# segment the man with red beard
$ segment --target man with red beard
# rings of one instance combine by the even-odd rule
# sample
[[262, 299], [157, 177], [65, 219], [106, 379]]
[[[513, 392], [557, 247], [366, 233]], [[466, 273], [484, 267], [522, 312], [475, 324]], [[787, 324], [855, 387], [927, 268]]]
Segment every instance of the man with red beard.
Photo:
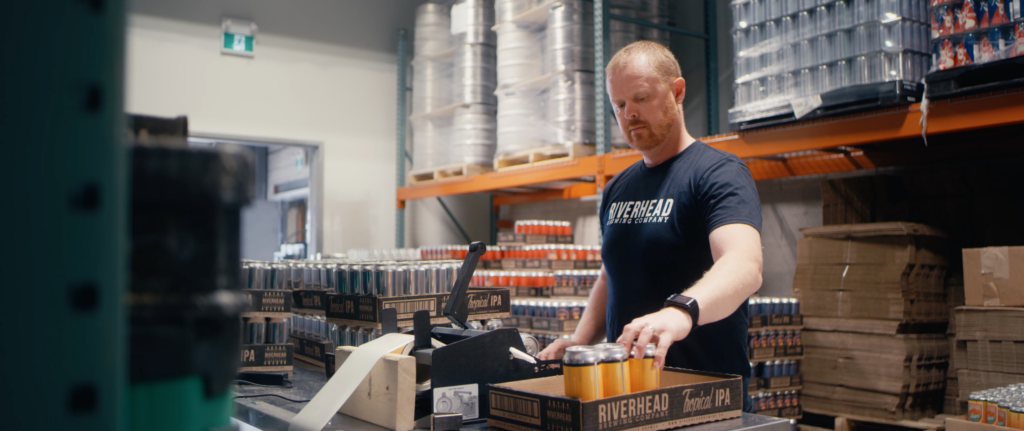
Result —
[[[567, 346], [595, 344], [604, 338], [624, 344], [634, 355], [642, 358], [648, 342], [656, 344], [655, 365], [729, 373], [744, 376], [744, 392], [751, 372], [747, 352], [748, 315], [746, 301], [761, 285], [762, 258], [760, 237], [761, 213], [757, 192], [749, 170], [739, 158], [695, 140], [686, 130], [682, 107], [686, 86], [677, 60], [668, 48], [654, 42], [642, 41], [628, 45], [613, 56], [606, 68], [608, 93], [622, 134], [644, 158], [615, 176], [605, 187], [600, 212], [603, 236], [603, 267], [591, 293], [588, 306], [572, 339], [556, 341], [539, 354], [541, 359], [561, 359]], [[744, 410], [751, 411], [750, 398], [744, 394]]]

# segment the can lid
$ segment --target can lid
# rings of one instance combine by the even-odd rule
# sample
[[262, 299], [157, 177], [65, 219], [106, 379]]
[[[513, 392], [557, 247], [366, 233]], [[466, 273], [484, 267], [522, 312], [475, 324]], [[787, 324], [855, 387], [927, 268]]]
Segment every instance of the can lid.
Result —
[[590, 365], [597, 364], [601, 359], [601, 350], [592, 346], [572, 346], [567, 348], [563, 358], [563, 364], [570, 365]]
[[601, 360], [605, 362], [619, 362], [627, 360], [629, 358], [629, 354], [622, 343], [603, 343], [597, 345], [601, 352]]

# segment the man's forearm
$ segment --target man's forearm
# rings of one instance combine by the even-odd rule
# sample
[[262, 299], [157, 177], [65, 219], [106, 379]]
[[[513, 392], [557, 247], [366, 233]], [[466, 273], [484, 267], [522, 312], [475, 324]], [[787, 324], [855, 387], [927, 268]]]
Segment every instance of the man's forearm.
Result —
[[716, 261], [712, 267], [699, 282], [684, 292], [684, 295], [692, 297], [697, 300], [700, 307], [700, 320], [699, 325], [704, 325], [724, 319], [730, 315], [740, 306], [746, 302], [747, 298], [758, 290], [762, 282], [761, 271], [761, 260], [740, 253], [725, 254]]
[[599, 277], [595, 282], [588, 299], [588, 303], [580, 322], [573, 336], [573, 340], [587, 345], [591, 345], [602, 339], [606, 336], [606, 309], [607, 297], [606, 274], [602, 265]]

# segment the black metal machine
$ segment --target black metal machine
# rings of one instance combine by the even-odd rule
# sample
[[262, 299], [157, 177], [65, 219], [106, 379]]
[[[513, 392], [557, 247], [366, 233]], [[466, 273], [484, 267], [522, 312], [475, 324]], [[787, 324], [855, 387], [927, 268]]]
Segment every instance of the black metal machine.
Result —
[[[468, 329], [467, 295], [469, 283], [476, 266], [487, 247], [481, 242], [475, 242], [470, 245], [469, 250], [444, 309], [444, 315], [451, 321], [450, 325], [431, 325], [427, 310], [418, 312], [414, 316], [414, 348], [412, 354], [416, 359], [419, 381], [429, 377], [430, 389], [418, 391], [416, 398], [416, 419], [435, 413], [434, 389], [476, 384], [478, 389], [477, 420], [481, 420], [488, 407], [488, 384], [530, 379], [561, 374], [560, 360], [542, 361], [528, 354], [522, 338], [517, 328], [502, 328], [490, 331]], [[384, 321], [384, 332], [395, 331], [396, 324]], [[433, 348], [431, 338], [444, 343], [443, 347]], [[466, 422], [474, 421], [466, 417]]]

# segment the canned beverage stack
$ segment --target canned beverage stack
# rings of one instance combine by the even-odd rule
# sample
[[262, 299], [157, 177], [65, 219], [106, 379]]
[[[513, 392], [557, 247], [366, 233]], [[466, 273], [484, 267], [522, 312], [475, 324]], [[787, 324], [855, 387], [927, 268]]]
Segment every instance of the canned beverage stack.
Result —
[[729, 112], [729, 121], [734, 124], [791, 112], [785, 108], [793, 98], [813, 96], [855, 86], [900, 80], [920, 81], [928, 71], [930, 62], [928, 0], [840, 0], [818, 1], [788, 0], [741, 0], [732, 2], [732, 30], [736, 76], [734, 83], [735, 105]]
[[525, 259], [573, 260], [582, 261], [601, 261], [600, 246], [592, 246], [565, 244], [540, 244], [538, 245], [514, 246], [504, 246], [502, 250], [502, 258]]
[[1024, 384], [1018, 383], [1001, 387], [972, 392], [969, 394], [967, 419], [972, 422], [976, 422], [1014, 429], [1024, 429]]
[[790, 376], [795, 376], [799, 374], [799, 360], [775, 360], [752, 364], [752, 377], [759, 378], [768, 378]]
[[789, 297], [784, 298], [762, 297], [752, 297], [748, 299], [748, 312], [749, 316], [767, 315], [800, 315], [800, 303], [798, 299]]
[[775, 347], [789, 347], [802, 345], [801, 330], [764, 330], [757, 333], [748, 333], [748, 346], [752, 349], [756, 348]]
[[932, 70], [944, 70], [974, 64], [986, 63], [1024, 55], [1024, 4], [1019, 0], [931, 0], [929, 6], [928, 13], [931, 23], [931, 42]]
[[755, 412], [773, 409], [778, 409], [792, 407], [796, 407], [800, 405], [800, 390], [792, 390], [790, 391], [760, 392], [752, 395]]
[[560, 320], [576, 320], [580, 319], [587, 306], [587, 301], [541, 300], [513, 300], [511, 304], [511, 315], [518, 316], [553, 318], [557, 318]]
[[570, 222], [566, 221], [544, 220], [517, 220], [514, 224], [514, 232], [518, 234], [533, 234], [556, 235], [561, 235], [565, 236], [572, 235], [572, 226]]
[[574, 346], [567, 348], [562, 362], [565, 390], [565, 395], [587, 401], [660, 388], [660, 370], [654, 367], [653, 361], [656, 348], [654, 344], [647, 345], [642, 359], [633, 358], [621, 343], [603, 343], [593, 346]]

